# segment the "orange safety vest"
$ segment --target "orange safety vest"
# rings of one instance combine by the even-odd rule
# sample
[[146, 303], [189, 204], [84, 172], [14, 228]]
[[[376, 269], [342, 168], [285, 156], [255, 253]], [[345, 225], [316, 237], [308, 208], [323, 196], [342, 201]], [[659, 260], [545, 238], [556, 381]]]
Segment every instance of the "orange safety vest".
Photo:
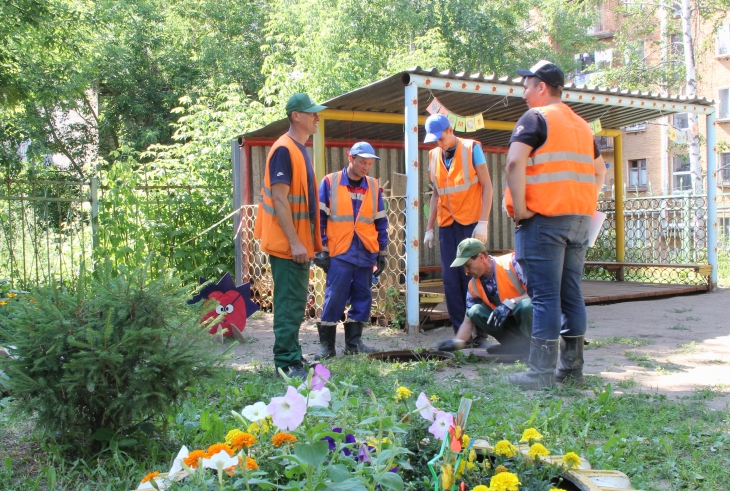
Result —
[[[526, 292], [527, 287], [522, 283], [517, 274], [512, 263], [513, 253], [494, 258], [496, 270], [496, 281], [500, 302], [504, 302], [505, 299], [509, 299], [521, 296]], [[493, 309], [497, 307], [488, 297], [481, 282], [476, 278], [472, 278], [469, 284], [469, 290], [472, 296], [479, 298], [486, 304]]]
[[[525, 196], [527, 209], [536, 213], [547, 216], [566, 215], [583, 215], [592, 216], [597, 206], [597, 190], [595, 180], [594, 153], [594, 142], [592, 132], [585, 120], [572, 111], [566, 104], [559, 103], [537, 108], [547, 121], [547, 138], [544, 144], [530, 153], [526, 169], [526, 187]], [[510, 191], [505, 189], [505, 205], [510, 216], [514, 217], [513, 203]]]
[[314, 238], [312, 234], [312, 225], [309, 215], [308, 198], [309, 200], [306, 162], [299, 148], [291, 138], [285, 134], [280, 137], [271, 148], [268, 155], [265, 168], [264, 183], [260, 193], [258, 211], [253, 237], [261, 239], [261, 250], [271, 255], [282, 258], [289, 259], [293, 258], [289, 242], [276, 216], [270, 180], [270, 160], [276, 149], [282, 146], [286, 147], [289, 151], [292, 167], [292, 177], [288, 198], [290, 208], [295, 229], [301, 242], [307, 250], [309, 257], [313, 259], [315, 251], [320, 252], [322, 248], [319, 220], [319, 213], [316, 213], [314, 224]]
[[320, 201], [320, 208], [329, 215], [326, 227], [326, 231], [330, 256], [333, 257], [348, 252], [353, 237], [356, 233], [367, 250], [373, 252], [379, 252], [378, 235], [374, 222], [378, 218], [385, 217], [384, 211], [378, 214], [378, 195], [379, 185], [377, 179], [370, 177], [366, 177], [368, 187], [362, 201], [357, 217], [354, 216], [354, 209], [351, 196], [347, 186], [340, 185], [341, 176], [344, 171], [331, 173], [327, 177], [330, 183], [330, 208]]
[[429, 153], [430, 159], [430, 179], [439, 195], [438, 204], [438, 225], [442, 227], [451, 225], [455, 220], [461, 224], [468, 225], [478, 222], [482, 212], [482, 188], [473, 165], [472, 154], [473, 145], [482, 145], [474, 140], [457, 138], [456, 150], [450, 167], [447, 171], [443, 161], [441, 148], [432, 149]]

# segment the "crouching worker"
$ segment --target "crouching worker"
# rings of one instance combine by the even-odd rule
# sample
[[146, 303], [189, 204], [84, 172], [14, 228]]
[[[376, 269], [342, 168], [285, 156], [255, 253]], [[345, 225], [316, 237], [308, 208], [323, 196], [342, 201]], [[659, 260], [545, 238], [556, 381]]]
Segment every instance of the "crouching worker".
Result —
[[460, 350], [470, 343], [474, 334], [473, 346], [480, 347], [488, 334], [501, 344], [487, 347], [487, 352], [491, 354], [504, 354], [527, 355], [529, 351], [532, 328], [532, 304], [527, 292], [525, 279], [513, 253], [497, 257], [493, 257], [487, 254], [485, 245], [477, 239], [467, 238], [458, 244], [457, 255], [450, 267], [464, 267], [465, 274], [471, 277], [466, 298], [466, 316], [455, 338], [441, 341], [435, 345], [437, 349], [448, 351]]
[[319, 189], [320, 219], [323, 247], [323, 252], [316, 254], [314, 262], [327, 273], [325, 296], [321, 321], [317, 325], [321, 347], [314, 360], [319, 360], [336, 356], [335, 344], [336, 328], [348, 302], [350, 306], [344, 325], [345, 339], [345, 354], [370, 353], [377, 351], [365, 345], [361, 340], [364, 324], [369, 323], [372, 303], [372, 278], [379, 275], [385, 268], [388, 242], [387, 229], [388, 225], [382, 196], [377, 179], [367, 176], [373, 164], [379, 158], [371, 145], [365, 142], [358, 142], [351, 148], [348, 157], [349, 164], [345, 170], [327, 175], [322, 181]]

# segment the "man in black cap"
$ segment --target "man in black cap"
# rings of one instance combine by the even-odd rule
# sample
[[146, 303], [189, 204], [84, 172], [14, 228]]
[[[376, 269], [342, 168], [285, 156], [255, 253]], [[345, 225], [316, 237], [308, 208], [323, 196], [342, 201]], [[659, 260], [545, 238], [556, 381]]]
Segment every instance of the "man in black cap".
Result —
[[[528, 291], [533, 307], [533, 327], [527, 373], [508, 377], [512, 383], [527, 388], [553, 387], [556, 381], [572, 380], [577, 383], [583, 383], [583, 346], [587, 320], [585, 306], [581, 291], [581, 282], [590, 220], [597, 207], [597, 196], [603, 185], [606, 169], [587, 122], [562, 103], [563, 72], [554, 64], [543, 59], [530, 69], [516, 71], [524, 80], [524, 98], [529, 108], [516, 124], [510, 141], [506, 170], [509, 189], [505, 190], [505, 206], [515, 222], [515, 250], [517, 259], [528, 281]], [[556, 372], [560, 336], [560, 366]]]

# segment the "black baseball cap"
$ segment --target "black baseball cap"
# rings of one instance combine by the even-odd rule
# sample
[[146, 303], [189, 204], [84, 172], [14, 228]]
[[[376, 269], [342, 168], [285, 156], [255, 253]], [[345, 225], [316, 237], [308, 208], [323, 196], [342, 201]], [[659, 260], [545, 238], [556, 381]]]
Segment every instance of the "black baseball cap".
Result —
[[517, 70], [517, 74], [523, 77], [536, 77], [553, 87], [560, 87], [564, 86], [564, 75], [561, 69], [550, 61], [542, 60], [533, 65], [529, 70]]

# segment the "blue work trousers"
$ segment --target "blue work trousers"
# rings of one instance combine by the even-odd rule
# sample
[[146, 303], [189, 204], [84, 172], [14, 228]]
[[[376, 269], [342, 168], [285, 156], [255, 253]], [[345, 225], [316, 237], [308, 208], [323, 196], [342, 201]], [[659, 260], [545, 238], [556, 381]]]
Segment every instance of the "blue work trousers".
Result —
[[457, 330], [463, 321], [466, 313], [466, 296], [470, 279], [464, 272], [462, 267], [455, 268], [450, 265], [455, 259], [458, 245], [463, 240], [471, 237], [476, 224], [463, 225], [455, 221], [451, 225], [439, 228], [439, 240], [444, 290], [449, 318]]
[[326, 278], [326, 286], [324, 304], [321, 318], [322, 324], [338, 324], [344, 312], [347, 303], [350, 303], [347, 319], [353, 321], [369, 323], [372, 303], [372, 294], [371, 289], [373, 273], [373, 266], [362, 267], [333, 257], [330, 261], [330, 265]]
[[581, 215], [545, 216], [538, 214], [526, 220], [522, 220], [515, 231], [515, 247], [516, 257], [527, 280], [527, 291], [532, 301], [533, 311], [532, 336], [543, 340], [558, 340], [561, 330], [568, 330], [564, 334], [568, 336], [576, 336], [585, 335], [587, 320], [585, 303], [580, 289], [591, 217]]

